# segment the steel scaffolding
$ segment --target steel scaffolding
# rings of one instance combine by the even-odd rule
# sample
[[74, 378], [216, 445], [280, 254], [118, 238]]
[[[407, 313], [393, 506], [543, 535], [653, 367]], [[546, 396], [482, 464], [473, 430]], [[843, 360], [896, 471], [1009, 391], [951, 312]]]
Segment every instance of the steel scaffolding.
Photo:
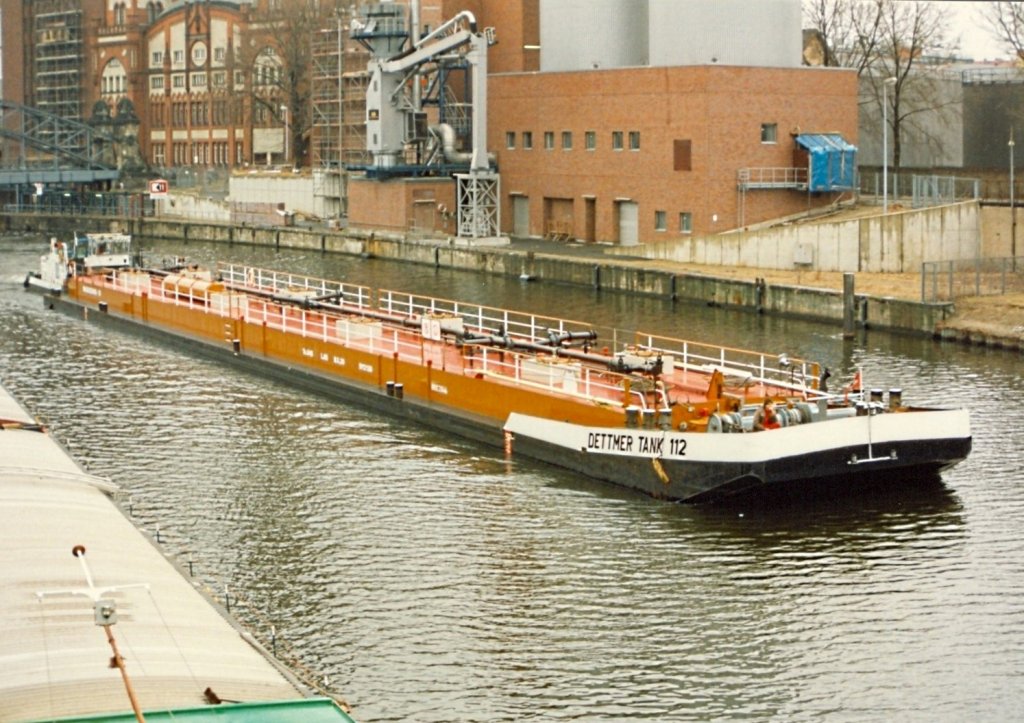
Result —
[[38, 0], [34, 5], [32, 23], [35, 64], [33, 70], [33, 106], [44, 112], [69, 120], [83, 121], [81, 105], [84, 59], [83, 16], [78, 0]]

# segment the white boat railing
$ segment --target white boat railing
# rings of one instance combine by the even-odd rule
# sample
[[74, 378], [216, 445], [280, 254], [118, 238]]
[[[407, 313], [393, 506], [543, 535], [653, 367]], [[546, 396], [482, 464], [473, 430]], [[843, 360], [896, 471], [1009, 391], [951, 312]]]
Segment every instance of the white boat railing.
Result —
[[[441, 333], [431, 340], [419, 325], [430, 319], [448, 320], [459, 319], [465, 364], [507, 381], [606, 402], [617, 397], [625, 404], [632, 395], [637, 407], [648, 408], [665, 389], [631, 389], [629, 385], [644, 383], [624, 369], [607, 369], [568, 356], [547, 356], [541, 352], [473, 342], [472, 336], [497, 335], [532, 344], [549, 345], [551, 334], [584, 334], [593, 328], [581, 322], [390, 290], [373, 291], [366, 287], [243, 266], [220, 265], [220, 274], [227, 288], [221, 292], [177, 287], [167, 291], [156, 276], [148, 287], [140, 283], [124, 284], [116, 272], [106, 276], [106, 282], [135, 294], [145, 293], [169, 303], [203, 309], [204, 313], [245, 320], [306, 338], [318, 339], [445, 370], [453, 358], [444, 352]], [[660, 361], [666, 379], [673, 375], [685, 387], [692, 372], [695, 385], [706, 382], [709, 374], [720, 370], [728, 387], [759, 385], [813, 398], [824, 395], [818, 391], [819, 365], [779, 354], [767, 354], [643, 333], [611, 331], [609, 342], [593, 340], [602, 353], [652, 365]], [[331, 297], [314, 309], [303, 308], [301, 295], [291, 299], [286, 292], [300, 290], [316, 297]], [[247, 294], [232, 289], [249, 289], [270, 295]]]
[[467, 329], [482, 334], [506, 334], [534, 343], [547, 342], [550, 332], [563, 333], [588, 331], [591, 327], [585, 323], [482, 305], [383, 289], [378, 292], [378, 308], [388, 313], [415, 318], [433, 317], [440, 318], [448, 316], [461, 318]]
[[249, 266], [220, 263], [218, 267], [218, 275], [225, 284], [240, 289], [247, 289], [286, 297], [291, 296], [297, 301], [313, 297], [324, 299], [331, 298], [337, 299], [336, 303], [360, 309], [371, 308], [373, 293], [369, 287]]
[[760, 384], [809, 395], [816, 395], [820, 376], [820, 368], [818, 364], [790, 357], [786, 354], [770, 354], [676, 339], [649, 334], [637, 334], [637, 348], [673, 360], [674, 367], [682, 369], [684, 373], [691, 371], [704, 375], [717, 370], [736, 381]]

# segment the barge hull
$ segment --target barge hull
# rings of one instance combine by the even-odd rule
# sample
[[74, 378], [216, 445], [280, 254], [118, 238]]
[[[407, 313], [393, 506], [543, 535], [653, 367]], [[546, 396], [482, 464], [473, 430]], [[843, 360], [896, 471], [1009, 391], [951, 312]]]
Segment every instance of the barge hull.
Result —
[[274, 380], [295, 388], [325, 396], [341, 402], [354, 404], [368, 410], [386, 413], [389, 417], [412, 421], [494, 447], [502, 446], [501, 423], [481, 416], [468, 414], [445, 406], [423, 403], [412, 397], [399, 398], [387, 395], [376, 386], [314, 371], [305, 367], [250, 353], [243, 349], [236, 352], [226, 343], [216, 343], [179, 333], [171, 329], [108, 311], [103, 312], [63, 296], [47, 296], [45, 301], [48, 308], [93, 324], [128, 332], [205, 358], [232, 366], [253, 375]]
[[[931, 477], [967, 458], [971, 448], [968, 412], [961, 410], [937, 410], [919, 414], [920, 423], [911, 431], [898, 415], [864, 416], [750, 434], [690, 434], [659, 430], [582, 429], [577, 425], [513, 414], [504, 428], [512, 437], [510, 444], [517, 452], [612, 482], [628, 479], [630, 486], [657, 498], [693, 502], [715, 501], [747, 492], [773, 492], [779, 488], [811, 481], [839, 489], [871, 481], [898, 483], [912, 478]], [[601, 442], [613, 436], [621, 454], [606, 443]], [[645, 459], [644, 450], [652, 451]]]
[[[537, 356], [523, 361], [513, 383], [494, 369], [502, 364], [505, 352], [497, 348], [490, 357], [456, 356], [460, 347], [427, 332], [429, 314], [422, 317], [424, 332], [399, 353], [399, 331], [394, 331], [394, 346], [379, 342], [381, 317], [401, 328], [413, 308], [402, 306], [402, 316], [368, 310], [361, 316], [333, 316], [310, 308], [289, 290], [261, 294], [264, 300], [248, 301], [244, 291], [229, 291], [221, 283], [169, 276], [158, 285], [127, 275], [113, 281], [95, 277], [75, 278], [64, 296], [47, 295], [47, 305], [94, 323], [115, 324], [295, 386], [533, 458], [663, 499], [686, 501], [706, 501], [807, 480], [860, 480], [935, 472], [965, 459], [971, 444], [969, 418], [965, 410], [918, 409], [890, 415], [874, 404], [837, 410], [837, 416], [793, 398], [786, 415], [791, 421], [771, 433], [741, 434], [737, 425], [711, 432], [718, 415], [705, 408], [703, 420], [677, 424], [681, 413], [695, 414], [689, 402], [675, 408], [662, 392], [662, 420], [645, 407], [642, 428], [637, 425], [630, 378], [610, 397], [581, 396], [578, 385], [595, 383], [579, 371], [596, 357], [584, 352], [560, 367], [549, 345], [526, 344]], [[197, 302], [192, 287], [201, 282], [212, 292]], [[629, 364], [649, 362], [642, 349], [630, 352]], [[319, 292], [340, 299], [344, 289]], [[183, 291], [182, 278], [193, 284]], [[562, 388], [549, 386], [556, 377]]]

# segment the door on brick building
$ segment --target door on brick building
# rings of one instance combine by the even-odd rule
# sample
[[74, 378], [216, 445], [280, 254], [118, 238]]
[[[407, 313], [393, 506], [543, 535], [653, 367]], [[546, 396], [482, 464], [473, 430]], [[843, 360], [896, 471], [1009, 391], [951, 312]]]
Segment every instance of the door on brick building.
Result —
[[436, 230], [436, 206], [433, 199], [413, 201], [413, 206], [412, 231], [428, 232]]
[[544, 198], [544, 237], [556, 240], [567, 241], [574, 238], [574, 213], [573, 198], [551, 198]]
[[512, 196], [513, 224], [513, 236], [520, 237], [528, 237], [530, 234], [529, 219], [529, 197], [521, 195]]
[[619, 244], [625, 246], [638, 245], [638, 207], [637, 203], [630, 201], [617, 201], [618, 220]]
[[596, 199], [592, 197], [585, 197], [584, 220], [584, 236], [583, 240], [588, 243], [592, 243], [596, 242]]

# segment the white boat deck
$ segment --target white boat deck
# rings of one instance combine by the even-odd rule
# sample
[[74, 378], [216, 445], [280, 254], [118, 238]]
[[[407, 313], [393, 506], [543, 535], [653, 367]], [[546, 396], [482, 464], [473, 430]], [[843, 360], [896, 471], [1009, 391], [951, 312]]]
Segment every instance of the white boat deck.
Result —
[[94, 622], [94, 606], [82, 561], [71, 552], [76, 545], [86, 547], [86, 563], [96, 589], [109, 589], [101, 596], [116, 601], [118, 621], [112, 628], [141, 707], [148, 711], [204, 705], [207, 687], [223, 700], [252, 701], [293, 700], [304, 697], [304, 692], [259, 651], [155, 548], [101, 489], [111, 484], [83, 472], [50, 435], [31, 428], [19, 428], [18, 423], [33, 425], [33, 420], [1, 386], [0, 389], [0, 520], [0, 657], [0, 720], [48, 720], [65, 716], [130, 711], [131, 707], [119, 670], [111, 665], [112, 652], [103, 629]]

